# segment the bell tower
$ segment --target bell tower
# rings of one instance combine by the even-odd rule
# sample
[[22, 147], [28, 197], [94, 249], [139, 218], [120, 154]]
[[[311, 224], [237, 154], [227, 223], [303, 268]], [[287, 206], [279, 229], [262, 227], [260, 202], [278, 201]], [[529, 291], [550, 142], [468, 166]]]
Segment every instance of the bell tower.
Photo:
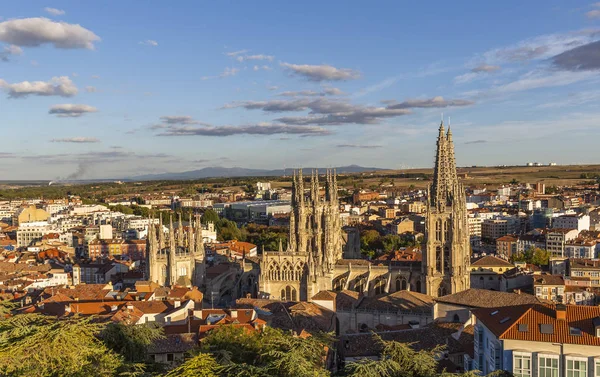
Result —
[[466, 199], [465, 190], [457, 175], [452, 136], [450, 128], [445, 132], [443, 121], [440, 125], [437, 143], [436, 159], [434, 169], [433, 181], [428, 190], [426, 229], [426, 247], [422, 274], [425, 280], [425, 293], [434, 297], [438, 297], [466, 290], [470, 287], [470, 246], [467, 220]]

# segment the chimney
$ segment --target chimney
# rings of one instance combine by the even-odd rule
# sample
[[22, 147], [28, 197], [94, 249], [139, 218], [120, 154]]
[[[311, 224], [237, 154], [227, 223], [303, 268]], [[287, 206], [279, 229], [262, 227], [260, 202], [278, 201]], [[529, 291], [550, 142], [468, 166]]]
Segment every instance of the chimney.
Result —
[[566, 319], [566, 305], [562, 304], [557, 304], [555, 308], [556, 318], [557, 320], [561, 320], [565, 321]]
[[179, 308], [181, 305], [181, 301], [178, 299], [177, 298], [174, 302], [174, 306], [175, 308]]
[[238, 315], [237, 310], [231, 310], [230, 312], [231, 318], [237, 318]]

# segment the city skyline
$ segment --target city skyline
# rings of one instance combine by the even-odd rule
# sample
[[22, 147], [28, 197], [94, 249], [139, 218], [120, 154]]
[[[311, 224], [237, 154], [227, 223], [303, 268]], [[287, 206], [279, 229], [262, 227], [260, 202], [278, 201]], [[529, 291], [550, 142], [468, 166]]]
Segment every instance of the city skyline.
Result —
[[585, 1], [560, 2], [553, 1], [453, 4], [438, 2], [404, 5], [386, 1], [366, 8], [354, 2], [304, 3], [304, 9], [276, 2], [199, 4], [181, 1], [176, 8], [160, 2], [148, 2], [141, 7], [130, 4], [80, 4], [74, 1], [34, 2], [5, 4], [0, 10], [0, 96], [3, 147], [0, 151], [0, 176], [4, 179], [110, 178], [199, 169], [210, 166], [279, 169], [284, 167], [361, 165], [388, 168], [431, 167], [434, 159], [432, 145], [442, 113], [451, 117], [458, 166], [520, 164], [533, 161], [567, 164], [600, 162], [593, 154], [581, 152], [595, 147], [594, 136], [600, 136], [597, 83], [600, 77], [600, 3]]

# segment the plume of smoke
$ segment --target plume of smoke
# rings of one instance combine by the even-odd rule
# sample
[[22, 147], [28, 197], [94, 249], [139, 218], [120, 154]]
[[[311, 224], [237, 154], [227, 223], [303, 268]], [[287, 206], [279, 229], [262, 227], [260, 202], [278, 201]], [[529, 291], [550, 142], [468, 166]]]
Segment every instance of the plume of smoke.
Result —
[[65, 178], [67, 180], [74, 180], [82, 178], [87, 172], [88, 168], [88, 167], [85, 163], [81, 162], [79, 162], [76, 170]]

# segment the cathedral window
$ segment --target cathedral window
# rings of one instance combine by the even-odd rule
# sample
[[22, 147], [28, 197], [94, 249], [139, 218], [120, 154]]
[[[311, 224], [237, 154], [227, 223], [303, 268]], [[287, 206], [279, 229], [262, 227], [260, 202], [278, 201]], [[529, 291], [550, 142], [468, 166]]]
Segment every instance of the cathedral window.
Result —
[[441, 297], [447, 295], [447, 291], [445, 285], [441, 283], [438, 289], [438, 297]]
[[383, 293], [384, 293], [385, 285], [385, 279], [380, 279], [375, 282], [375, 295], [379, 295]]
[[396, 291], [407, 290], [407, 283], [406, 279], [402, 277], [398, 277], [395, 284], [396, 286]]
[[287, 286], [281, 290], [281, 300], [286, 301], [297, 301], [297, 292], [295, 288], [290, 286]]
[[181, 267], [180, 269], [179, 276], [187, 276], [187, 267]]
[[444, 270], [446, 271], [450, 270], [451, 264], [450, 251], [450, 247], [451, 246], [447, 245], [445, 246], [444, 247]]
[[451, 241], [450, 240], [451, 238], [449, 232], [450, 234], [450, 220], [448, 219], [444, 221], [444, 238], [445, 242]]
[[441, 219], [438, 219], [436, 222], [436, 239], [437, 241], [441, 241]]
[[441, 272], [442, 270], [442, 262], [441, 260], [442, 256], [441, 247], [437, 245], [435, 253], [436, 261], [436, 271]]

